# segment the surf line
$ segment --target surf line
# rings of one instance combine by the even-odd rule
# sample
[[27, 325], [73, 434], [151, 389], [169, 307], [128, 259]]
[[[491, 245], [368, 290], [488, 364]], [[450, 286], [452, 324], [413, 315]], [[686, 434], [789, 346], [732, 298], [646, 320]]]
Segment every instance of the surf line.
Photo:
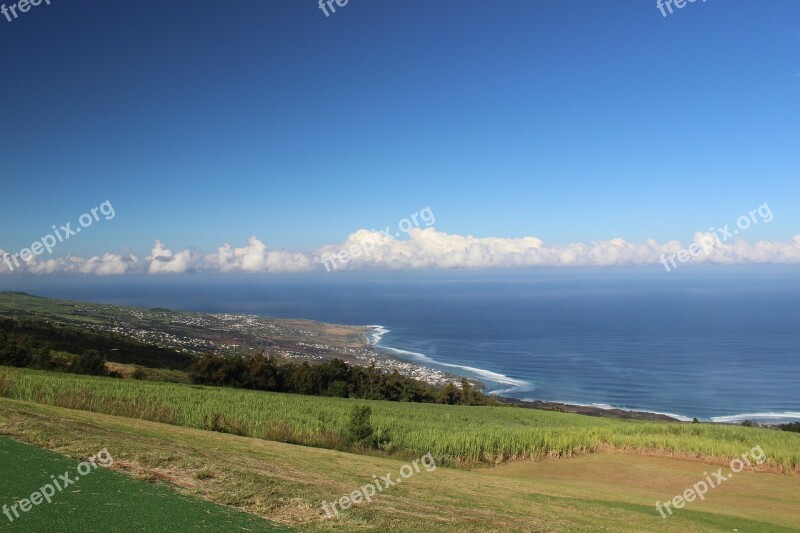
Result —
[[403, 359], [412, 359], [418, 362], [430, 365], [458, 369], [473, 374], [482, 380], [502, 385], [510, 385], [510, 388], [492, 390], [488, 393], [495, 395], [511, 392], [529, 392], [534, 389], [531, 383], [491, 371], [470, 366], [447, 363], [437, 361], [424, 354], [387, 346], [380, 345], [382, 338], [392, 330], [380, 325], [368, 325], [371, 330], [369, 337], [371, 345], [375, 348], [390, 352], [399, 356]]

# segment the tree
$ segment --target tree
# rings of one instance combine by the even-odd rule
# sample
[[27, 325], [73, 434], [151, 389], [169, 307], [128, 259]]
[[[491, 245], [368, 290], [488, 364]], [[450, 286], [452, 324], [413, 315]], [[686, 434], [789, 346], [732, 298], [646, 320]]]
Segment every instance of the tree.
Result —
[[464, 405], [473, 405], [473, 399], [474, 395], [473, 392], [473, 387], [470, 383], [466, 378], [462, 378], [460, 382], [461, 386], [461, 394], [460, 403]]
[[442, 404], [454, 405], [458, 404], [460, 399], [460, 392], [456, 386], [452, 383], [447, 383], [441, 390], [440, 394], [436, 402]]
[[71, 370], [74, 374], [97, 375], [103, 376], [108, 374], [107, 373], [105, 366], [106, 361], [97, 350], [91, 349], [85, 351], [74, 364]]
[[26, 367], [30, 365], [33, 360], [29, 350], [24, 347], [19, 347], [15, 345], [5, 345], [0, 352], [0, 364], [8, 366], [19, 367]]
[[364, 444], [371, 438], [374, 432], [371, 422], [371, 407], [367, 406], [357, 406], [352, 409], [351, 416], [347, 429], [347, 435], [349, 442]]
[[39, 370], [51, 370], [54, 366], [49, 350], [45, 349], [39, 349], [34, 352], [33, 358], [29, 366], [32, 368]]
[[793, 423], [783, 424], [779, 426], [781, 430], [800, 433], [800, 422], [791, 422]]

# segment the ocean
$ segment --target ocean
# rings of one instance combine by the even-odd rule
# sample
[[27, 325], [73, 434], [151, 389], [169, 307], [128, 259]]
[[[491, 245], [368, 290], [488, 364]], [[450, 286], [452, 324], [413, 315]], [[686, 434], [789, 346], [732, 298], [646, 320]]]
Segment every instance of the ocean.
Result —
[[173, 277], [2, 277], [0, 283], [2, 290], [19, 290], [42, 296], [148, 307], [303, 318], [346, 324], [374, 325], [379, 348], [396, 357], [483, 381], [491, 393], [522, 399], [533, 399], [672, 414], [682, 418], [734, 422], [748, 419], [773, 422], [800, 420], [800, 271], [778, 266], [732, 267], [693, 267], [668, 273], [659, 268], [572, 269], [475, 272], [324, 273], [311, 275], [261, 276], [185, 275]]

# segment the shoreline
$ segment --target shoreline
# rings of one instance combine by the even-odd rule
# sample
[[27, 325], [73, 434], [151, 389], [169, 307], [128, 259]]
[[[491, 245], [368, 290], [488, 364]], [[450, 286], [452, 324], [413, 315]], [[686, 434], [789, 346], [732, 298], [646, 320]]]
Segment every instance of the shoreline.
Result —
[[[444, 385], [448, 383], [459, 383], [462, 377], [457, 375], [438, 370], [414, 363], [400, 357], [387, 353], [383, 350], [395, 351], [394, 349], [378, 346], [378, 342], [389, 330], [379, 325], [362, 326], [364, 331], [362, 337], [367, 355], [356, 357], [357, 360], [373, 363], [382, 370], [390, 372], [396, 370], [401, 374], [432, 385]], [[481, 389], [485, 389], [485, 384], [481, 382], [475, 382]]]
[[[495, 377], [494, 383], [518, 386], [525, 386], [527, 382], [485, 370], [461, 365], [438, 363], [422, 354], [396, 348], [379, 345], [380, 340], [391, 330], [381, 325], [368, 325], [364, 327], [364, 344], [377, 356], [369, 360], [376, 362], [376, 366], [391, 370], [398, 364], [405, 367], [406, 372], [410, 371], [411, 377], [425, 376], [424, 382], [435, 384], [442, 384], [450, 382], [459, 382], [462, 376], [484, 391], [488, 388], [488, 384], [476, 378], [444, 372], [402, 359], [401, 353], [437, 365], [463, 369], [478, 375]], [[677, 422], [691, 421], [691, 418], [644, 411], [629, 410], [610, 406], [605, 407], [538, 400], [524, 400], [491, 393], [487, 393], [506, 405], [532, 409], [563, 412], [591, 416], [654, 421]], [[384, 351], [389, 351], [398, 355], [390, 355]], [[497, 391], [504, 392], [511, 389]]]
[[[387, 346], [379, 346], [379, 342], [391, 330], [381, 325], [364, 325], [364, 341], [369, 350], [376, 354], [376, 361], [392, 361], [396, 364], [413, 368], [413, 372], [426, 376], [426, 382], [433, 384], [442, 384], [450, 382], [459, 382], [461, 378], [465, 378], [485, 392], [490, 387], [482, 379], [493, 383], [513, 386], [507, 389], [501, 389], [486, 393], [497, 398], [501, 403], [524, 408], [580, 414], [588, 416], [638, 420], [691, 423], [694, 417], [677, 414], [633, 409], [602, 404], [584, 404], [536, 399], [521, 399], [502, 395], [503, 393], [518, 387], [530, 386], [528, 382], [486, 370], [462, 365], [437, 362], [424, 354]], [[775, 426], [800, 420], [800, 412], [770, 412], [712, 416], [707, 418], [696, 417], [700, 422], [727, 425], [736, 425], [748, 420], [763, 426]], [[470, 377], [462, 374], [440, 371], [406, 359], [403, 355], [432, 365], [464, 370], [481, 377]]]
[[520, 400], [520, 399], [497, 396], [503, 404], [524, 408], [567, 413], [606, 418], [683, 423], [688, 423], [689, 421], [658, 413], [630, 410], [611, 407], [602, 407], [537, 400]]
[[[392, 360], [401, 361], [432, 372], [439, 372], [448, 377], [448, 381], [460, 381], [463, 377], [483, 390], [489, 387], [482, 379], [493, 383], [512, 386], [511, 389], [531, 385], [527, 382], [483, 369], [462, 365], [438, 362], [424, 354], [388, 346], [380, 346], [379, 342], [390, 330], [380, 325], [363, 326], [367, 331], [364, 337], [369, 348]], [[453, 368], [475, 374], [480, 377], [472, 377], [459, 373], [436, 370], [428, 367], [425, 363], [435, 366]], [[409, 361], [409, 358], [416, 360], [415, 362]], [[497, 393], [492, 396], [499, 396]], [[503, 391], [499, 390], [495, 393]]]

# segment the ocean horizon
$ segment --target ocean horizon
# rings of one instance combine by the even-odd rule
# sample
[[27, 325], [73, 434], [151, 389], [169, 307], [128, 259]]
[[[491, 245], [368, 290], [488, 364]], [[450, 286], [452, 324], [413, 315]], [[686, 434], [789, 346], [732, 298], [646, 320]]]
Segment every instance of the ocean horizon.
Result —
[[800, 420], [800, 334], [795, 327], [800, 314], [800, 276], [791, 270], [773, 266], [757, 270], [740, 267], [731, 269], [699, 268], [680, 274], [641, 268], [618, 271], [507, 271], [502, 275], [460, 271], [443, 272], [348, 275], [237, 276], [227, 277], [201, 275], [154, 278], [90, 279], [77, 277], [4, 279], [2, 288], [50, 297], [174, 310], [303, 318], [335, 323], [372, 326], [375, 347], [387, 355], [483, 382], [489, 393], [525, 400], [537, 400], [660, 413], [686, 420], [782, 422]]

